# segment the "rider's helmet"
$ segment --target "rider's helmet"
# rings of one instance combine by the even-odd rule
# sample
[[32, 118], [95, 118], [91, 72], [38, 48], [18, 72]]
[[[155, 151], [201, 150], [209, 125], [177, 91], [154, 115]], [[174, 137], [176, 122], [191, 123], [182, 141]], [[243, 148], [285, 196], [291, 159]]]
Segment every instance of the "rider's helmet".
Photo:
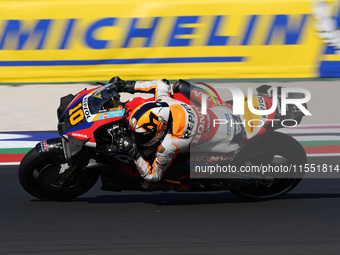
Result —
[[132, 112], [130, 120], [130, 127], [132, 130], [136, 141], [139, 145], [148, 146], [154, 145], [156, 143], [163, 137], [167, 129], [167, 125], [169, 120], [170, 114], [170, 110], [169, 105], [165, 102], [148, 102], [140, 106], [139, 106]]

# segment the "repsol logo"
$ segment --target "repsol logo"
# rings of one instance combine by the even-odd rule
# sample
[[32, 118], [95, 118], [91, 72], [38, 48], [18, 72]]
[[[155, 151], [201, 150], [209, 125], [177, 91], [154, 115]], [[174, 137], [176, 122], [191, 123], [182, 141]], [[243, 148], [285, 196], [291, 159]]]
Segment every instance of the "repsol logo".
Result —
[[87, 120], [88, 119], [91, 117], [91, 114], [88, 107], [88, 97], [84, 97], [83, 102], [83, 110]]
[[[0, 20], [0, 50], [60, 50], [76, 48], [102, 49], [119, 48], [158, 47], [218, 46], [237, 45], [241, 46], [252, 45], [283, 45], [300, 44], [309, 16], [308, 14], [288, 15], [281, 14], [279, 15], [245, 15], [240, 18], [236, 16], [217, 15], [205, 16], [145, 17], [120, 18], [114, 17], [107, 17], [95, 20], [75, 19], [47, 19], [25, 20]], [[234, 31], [228, 31], [227, 27], [232, 27]]]
[[186, 110], [187, 114], [187, 125], [186, 130], [184, 134], [184, 138], [188, 138], [191, 137], [192, 132], [195, 126], [195, 118], [193, 113], [189, 106], [185, 104], [181, 104], [182, 107]]
[[198, 107], [192, 106], [196, 113], [198, 118], [198, 125], [193, 138], [191, 142], [193, 144], [198, 144], [204, 132], [209, 132], [210, 130], [210, 116], [206, 114], [207, 115], [202, 114], [201, 109]]
[[[266, 110], [266, 106], [264, 98], [261, 96], [257, 96], [258, 106], [259, 109], [257, 110], [264, 111]], [[262, 118], [266, 119], [267, 117], [267, 115], [262, 115]]]

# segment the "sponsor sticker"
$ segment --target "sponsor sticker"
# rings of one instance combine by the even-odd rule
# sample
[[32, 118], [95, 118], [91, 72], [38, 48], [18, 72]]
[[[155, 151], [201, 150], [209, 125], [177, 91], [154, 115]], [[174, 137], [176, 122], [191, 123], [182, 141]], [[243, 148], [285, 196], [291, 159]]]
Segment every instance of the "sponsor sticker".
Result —
[[227, 121], [226, 125], [227, 123], [227, 133], [226, 137], [229, 138], [231, 137], [231, 119], [229, 114], [225, 114], [225, 116]]
[[130, 122], [131, 123], [130, 127], [131, 125], [131, 128], [135, 129], [137, 122], [138, 121], [134, 118], [132, 118]]
[[47, 144], [47, 141], [45, 140], [41, 142], [41, 147], [43, 152], [49, 151]]
[[87, 138], [87, 135], [83, 134], [76, 133], [72, 133], [70, 134], [74, 137]]

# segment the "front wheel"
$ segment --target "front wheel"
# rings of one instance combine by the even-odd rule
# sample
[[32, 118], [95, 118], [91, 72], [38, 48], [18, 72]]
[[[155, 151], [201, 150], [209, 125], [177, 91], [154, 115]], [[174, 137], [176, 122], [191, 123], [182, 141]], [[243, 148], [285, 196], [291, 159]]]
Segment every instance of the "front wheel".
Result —
[[263, 178], [257, 177], [251, 180], [249, 184], [241, 187], [230, 190], [233, 194], [246, 199], [257, 200], [266, 200], [275, 198], [287, 193], [295, 187], [301, 180], [304, 174], [298, 171], [294, 172], [294, 165], [298, 166], [307, 163], [307, 159], [305, 151], [301, 144], [289, 135], [277, 132], [271, 132], [273, 133], [266, 134], [253, 144], [237, 155], [236, 161], [238, 161], [238, 165], [250, 166], [247, 168], [251, 170], [251, 166], [275, 166], [279, 169], [290, 169], [290, 172], [286, 173], [282, 172], [271, 175], [273, 176], [267, 175]]
[[64, 201], [75, 198], [83, 194], [93, 187], [99, 177], [99, 172], [84, 167], [76, 166], [78, 165], [72, 166], [64, 159], [54, 154], [40, 155], [34, 147], [32, 150], [27, 153], [21, 162], [19, 168], [19, 179], [22, 186], [28, 193], [37, 198], [44, 200]]

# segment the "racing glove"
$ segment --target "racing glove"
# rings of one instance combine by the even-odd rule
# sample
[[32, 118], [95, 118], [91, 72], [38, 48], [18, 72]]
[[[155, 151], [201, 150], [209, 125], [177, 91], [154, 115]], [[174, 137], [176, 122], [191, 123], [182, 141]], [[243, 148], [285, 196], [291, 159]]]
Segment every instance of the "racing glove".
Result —
[[132, 139], [128, 137], [124, 136], [122, 136], [117, 139], [117, 146], [118, 150], [126, 153], [134, 160], [138, 159], [140, 157], [140, 153], [137, 146], [136, 142]]
[[114, 85], [117, 92], [127, 92], [132, 94], [136, 91], [134, 89], [135, 83], [135, 81], [125, 81], [120, 79], [120, 77], [116, 76], [112, 78], [111, 78], [109, 82], [110, 83], [115, 83]]

